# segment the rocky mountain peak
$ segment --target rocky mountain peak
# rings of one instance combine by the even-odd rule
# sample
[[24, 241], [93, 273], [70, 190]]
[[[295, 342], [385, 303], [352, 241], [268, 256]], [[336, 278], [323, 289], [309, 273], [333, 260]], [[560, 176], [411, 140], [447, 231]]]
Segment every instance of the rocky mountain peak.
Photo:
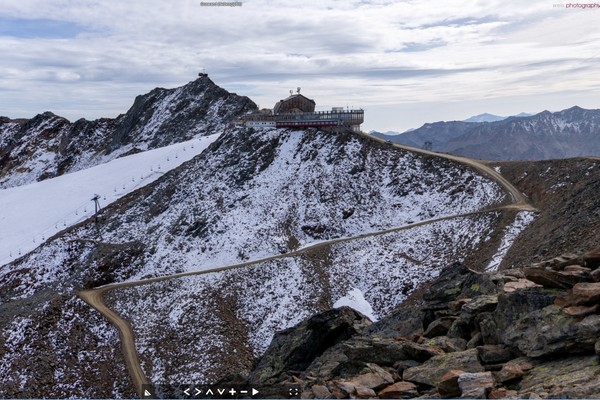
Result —
[[114, 119], [104, 118], [91, 121], [80, 119], [73, 123], [50, 112], [41, 113], [29, 120], [2, 120], [0, 126], [0, 160], [3, 167], [0, 171], [0, 184], [5, 187], [16, 186], [56, 176], [109, 161], [122, 155], [152, 149], [218, 132], [243, 115], [257, 109], [256, 104], [247, 97], [230, 93], [217, 85], [207, 76], [203, 76], [183, 86], [172, 89], [156, 88], [146, 94], [138, 96], [128, 111]]

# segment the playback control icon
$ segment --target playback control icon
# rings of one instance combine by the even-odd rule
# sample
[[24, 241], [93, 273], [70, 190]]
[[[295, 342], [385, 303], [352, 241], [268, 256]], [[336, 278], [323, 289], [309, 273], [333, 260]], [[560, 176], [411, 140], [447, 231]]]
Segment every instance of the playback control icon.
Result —
[[197, 398], [208, 399], [212, 398], [216, 399], [237, 398], [242, 398], [255, 396], [261, 392], [254, 388], [242, 388], [244, 389], [236, 388], [214, 388], [210, 387], [206, 388], [198, 387], [189, 387], [182, 391], [184, 395], [189, 398]]

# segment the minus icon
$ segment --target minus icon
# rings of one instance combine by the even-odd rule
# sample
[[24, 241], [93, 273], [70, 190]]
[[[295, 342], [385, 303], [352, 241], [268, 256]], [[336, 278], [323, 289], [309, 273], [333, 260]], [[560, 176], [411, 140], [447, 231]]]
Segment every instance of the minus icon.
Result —
[[248, 394], [248, 391], [246, 390], [240, 390], [240, 394]]

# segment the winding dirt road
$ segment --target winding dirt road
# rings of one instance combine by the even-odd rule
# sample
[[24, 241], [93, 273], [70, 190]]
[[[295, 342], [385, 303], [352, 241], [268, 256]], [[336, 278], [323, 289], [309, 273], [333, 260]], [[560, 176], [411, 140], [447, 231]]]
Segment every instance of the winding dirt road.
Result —
[[195, 272], [182, 273], [130, 282], [115, 283], [92, 289], [78, 292], [77, 295], [84, 301], [99, 312], [114, 326], [118, 329], [121, 342], [121, 347], [128, 371], [139, 396], [143, 398], [143, 386], [150, 383], [142, 370], [135, 344], [134, 332], [130, 324], [115, 312], [107, 307], [103, 300], [103, 295], [109, 291], [121, 288], [139, 286], [167, 280], [230, 270], [246, 267], [273, 260], [294, 257], [334, 244], [387, 234], [441, 221], [470, 216], [502, 209], [516, 209], [524, 211], [537, 211], [522, 193], [500, 174], [482, 162], [464, 157], [437, 153], [430, 151], [389, 143], [384, 140], [361, 132], [360, 136], [404, 150], [449, 159], [469, 166], [499, 183], [512, 196], [512, 203], [498, 207], [488, 208], [473, 212], [422, 221], [412, 224], [346, 238], [339, 238], [311, 245], [292, 252], [268, 257], [238, 264], [226, 266]]

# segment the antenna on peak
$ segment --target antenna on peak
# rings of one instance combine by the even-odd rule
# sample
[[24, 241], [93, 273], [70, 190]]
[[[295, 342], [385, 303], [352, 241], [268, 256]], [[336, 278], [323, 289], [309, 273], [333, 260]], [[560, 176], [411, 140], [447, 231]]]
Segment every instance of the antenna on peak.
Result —
[[299, 87], [297, 87], [297, 94], [300, 94], [301, 88]]
[[289, 91], [290, 95], [293, 95], [293, 90], [290, 89]]

